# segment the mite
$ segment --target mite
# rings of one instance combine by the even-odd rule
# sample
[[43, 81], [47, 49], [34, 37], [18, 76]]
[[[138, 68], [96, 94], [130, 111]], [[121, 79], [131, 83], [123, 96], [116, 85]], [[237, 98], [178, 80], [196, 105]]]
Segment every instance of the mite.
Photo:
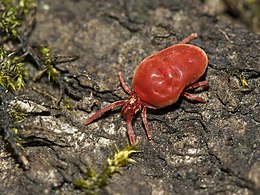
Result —
[[89, 124], [106, 112], [116, 107], [122, 106], [121, 112], [126, 121], [129, 140], [131, 145], [135, 145], [135, 140], [132, 125], [132, 117], [139, 111], [141, 111], [142, 118], [148, 139], [152, 137], [148, 126], [147, 115], [147, 108], [152, 109], [160, 109], [175, 103], [182, 96], [192, 101], [204, 103], [204, 99], [188, 92], [191, 89], [199, 88], [203, 90], [208, 87], [208, 81], [197, 82], [201, 76], [205, 73], [208, 63], [208, 59], [206, 53], [201, 48], [187, 43], [191, 40], [197, 37], [197, 34], [192, 34], [179, 43], [171, 46], [148, 57], [143, 60], [136, 69], [134, 75], [132, 83], [132, 89], [130, 89], [124, 80], [120, 71], [119, 74], [119, 80], [125, 92], [129, 94], [128, 99], [118, 101], [110, 104], [98, 111], [92, 116], [86, 120], [85, 125]]

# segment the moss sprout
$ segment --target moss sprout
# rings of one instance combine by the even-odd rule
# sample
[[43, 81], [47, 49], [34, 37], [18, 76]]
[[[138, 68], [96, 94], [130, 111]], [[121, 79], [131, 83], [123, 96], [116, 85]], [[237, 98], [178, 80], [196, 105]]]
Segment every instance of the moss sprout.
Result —
[[41, 77], [45, 74], [47, 74], [49, 80], [55, 81], [57, 80], [57, 76], [61, 73], [54, 67], [55, 62], [53, 60], [53, 55], [51, 49], [47, 47], [43, 47], [41, 48], [40, 48], [42, 64], [46, 65], [45, 66], [45, 68], [37, 73], [35, 79], [39, 79]]
[[73, 106], [68, 100], [64, 99], [63, 101], [63, 105], [64, 109], [69, 110], [73, 110]]
[[243, 88], [246, 89], [244, 88], [249, 88], [249, 85], [243, 73], [242, 75], [241, 73], [240, 77], [240, 81], [242, 85]]

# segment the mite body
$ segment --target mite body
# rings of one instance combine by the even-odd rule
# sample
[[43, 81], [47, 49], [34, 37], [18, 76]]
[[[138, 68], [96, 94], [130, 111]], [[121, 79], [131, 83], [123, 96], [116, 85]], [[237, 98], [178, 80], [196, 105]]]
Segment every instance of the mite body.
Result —
[[142, 101], [147, 104], [148, 108], [162, 108], [172, 104], [176, 102], [179, 98], [183, 91], [185, 87], [190, 85], [197, 81], [204, 73], [207, 67], [208, 61], [207, 57], [204, 51], [198, 47], [192, 45], [186, 44], [177, 44], [163, 50], [145, 59], [141, 63], [137, 68], [134, 75], [132, 86], [133, 90]]
[[132, 90], [128, 87], [123, 78], [121, 73], [119, 71], [119, 79], [124, 89], [129, 95], [128, 99], [115, 102], [105, 107], [98, 111], [85, 122], [85, 126], [98, 118], [107, 111], [119, 106], [122, 106], [122, 114], [127, 122], [128, 136], [131, 144], [135, 143], [132, 127], [132, 116], [142, 109], [142, 118], [148, 138], [151, 139], [151, 134], [148, 126], [148, 122], [146, 116], [147, 108], [154, 109], [158, 109], [163, 108], [176, 102], [179, 98], [182, 95], [188, 99], [199, 102], [205, 102], [205, 100], [187, 92], [187, 90], [200, 87], [204, 90], [208, 85], [208, 81], [197, 82], [201, 76], [205, 73], [208, 62], [207, 54], [200, 48], [186, 43], [198, 36], [195, 33], [186, 38], [178, 44], [171, 46], [148, 57], [143, 60], [136, 69], [134, 75], [132, 83]]

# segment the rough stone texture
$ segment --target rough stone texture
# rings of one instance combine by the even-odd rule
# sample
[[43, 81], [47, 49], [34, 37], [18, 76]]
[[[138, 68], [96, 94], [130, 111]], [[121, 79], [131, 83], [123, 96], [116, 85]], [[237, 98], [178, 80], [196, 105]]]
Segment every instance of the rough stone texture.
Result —
[[[40, 106], [37, 111], [31, 111], [35, 105], [29, 104], [26, 109], [33, 113], [24, 123], [24, 133], [33, 140], [28, 139], [24, 149], [32, 167], [28, 170], [21, 169], [8, 148], [3, 136], [0, 137], [0, 194], [81, 194], [81, 190], [75, 190], [71, 182], [83, 175], [82, 171], [90, 166], [98, 168], [113, 151], [113, 142], [122, 147], [127, 143], [126, 125], [119, 113], [111, 112], [87, 127], [82, 125], [85, 119], [106, 104], [126, 97], [117, 80], [117, 71], [122, 71], [129, 85], [136, 66], [143, 58], [177, 42], [195, 31], [200, 36], [191, 43], [204, 49], [209, 56], [209, 66], [205, 78], [209, 79], [210, 89], [200, 94], [208, 99], [207, 104], [192, 104], [182, 99], [176, 104], [163, 109], [148, 112], [148, 118], [153, 137], [151, 141], [147, 140], [140, 117], [136, 117], [133, 126], [138, 143], [137, 148], [142, 151], [132, 157], [138, 162], [125, 168], [122, 173], [113, 176], [108, 186], [100, 190], [100, 194], [214, 194], [253, 194], [260, 190], [260, 163], [259, 159], [260, 117], [260, 36], [250, 32], [242, 26], [209, 14], [206, 7], [198, 1], [184, 0], [95, 1], [76, 0], [64, 1], [44, 0], [39, 3], [37, 19], [38, 23], [30, 40], [40, 43], [46, 42], [60, 54], [80, 54], [80, 59], [65, 68], [75, 75], [80, 74], [78, 84], [75, 79], [70, 81], [71, 89], [68, 93], [77, 94], [77, 98], [66, 97], [76, 108], [72, 111], [58, 109], [50, 98], [31, 90], [32, 86], [48, 92], [58, 99], [59, 90], [44, 80], [36, 83], [28, 82], [29, 86], [20, 99], [29, 100]], [[249, 88], [244, 88], [241, 83], [241, 75], [246, 78]], [[35, 138], [42, 140], [35, 143]]]

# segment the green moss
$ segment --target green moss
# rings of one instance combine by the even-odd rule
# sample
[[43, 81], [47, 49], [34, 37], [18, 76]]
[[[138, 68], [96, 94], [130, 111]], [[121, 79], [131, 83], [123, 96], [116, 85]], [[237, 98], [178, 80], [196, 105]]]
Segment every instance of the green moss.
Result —
[[82, 189], [83, 190], [88, 194], [96, 194], [98, 189], [102, 188], [103, 187], [108, 184], [109, 180], [110, 177], [114, 174], [121, 171], [121, 167], [125, 166], [130, 163], [134, 163], [135, 161], [129, 157], [134, 153], [140, 152], [136, 150], [134, 150], [133, 146], [129, 145], [126, 146], [126, 147], [121, 150], [119, 150], [116, 146], [116, 150], [113, 156], [108, 158], [106, 163], [103, 167], [103, 169], [99, 172], [98, 172], [91, 168], [89, 168], [86, 172], [87, 179], [81, 179], [74, 182], [74, 185], [78, 188]]
[[15, 105], [11, 111], [11, 113], [10, 111], [11, 117], [13, 121], [13, 122], [18, 123], [24, 122], [23, 121], [28, 115], [29, 114], [23, 111], [22, 110], [19, 105]]
[[25, 85], [25, 80], [24, 82], [25, 76], [26, 78], [28, 74], [26, 70], [26, 63], [22, 62], [21, 58], [16, 55], [16, 52], [7, 51], [0, 47], [0, 85], [6, 88], [6, 89], [19, 90]]
[[17, 9], [13, 7], [11, 7], [2, 13], [1, 17], [1, 21], [0, 25], [3, 31], [7, 34], [12, 37], [16, 37], [18, 36], [17, 34], [16, 27], [21, 25], [20, 21], [17, 18], [18, 12], [17, 14]]
[[69, 100], [64, 99], [63, 102], [63, 107], [67, 110], [73, 110], [73, 105], [69, 102], [67, 101]]
[[53, 60], [53, 55], [51, 49], [47, 47], [43, 47], [41, 48], [40, 48], [42, 64], [46, 65], [45, 66], [45, 68], [37, 73], [35, 79], [38, 79], [44, 75], [47, 74], [49, 80], [55, 81], [57, 80], [57, 76], [61, 73], [54, 67], [55, 63]]
[[24, 140], [22, 139], [20, 130], [21, 126], [19, 123], [23, 122], [23, 121], [27, 115], [27, 113], [24, 113], [18, 104], [14, 104], [11, 108], [9, 102], [5, 101], [10, 99], [11, 95], [7, 94], [1, 96], [1, 99], [3, 99], [3, 101], [0, 107], [2, 111], [0, 112], [2, 120], [1, 122], [2, 122], [0, 126], [3, 130], [5, 132], [5, 136], [4, 138], [10, 145], [13, 151], [14, 155], [16, 155], [18, 159], [18, 161], [22, 164], [23, 168], [28, 169], [30, 164], [29, 163], [28, 159], [26, 157], [23, 146], [22, 147], [21, 142]]
[[19, 3], [19, 7], [18, 7], [21, 13], [26, 16], [28, 15], [31, 9], [36, 8], [37, 4], [36, 0], [20, 0], [18, 1]]
[[16, 28], [20, 26], [22, 22], [28, 14], [31, 9], [36, 7], [36, 1], [34, 0], [4, 0], [0, 1], [0, 30], [4, 32], [8, 37], [15, 38], [19, 38], [19, 37], [18, 33]]
[[[2, 35], [1, 38], [4, 44], [8, 40], [18, 40], [16, 39], [22, 40], [17, 30], [17, 28], [21, 26], [22, 23], [25, 19], [31, 9], [36, 7], [36, 0], [2, 0], [0, 3], [0, 34]], [[7, 88], [5, 89], [20, 90], [25, 84], [25, 78], [28, 74], [26, 71], [26, 65], [23, 61], [22, 56], [21, 58], [20, 52], [16, 51], [10, 51], [6, 48], [9, 46], [0, 46], [0, 86]]]
[[243, 73], [242, 75], [241, 73], [240, 77], [240, 81], [242, 85], [243, 88], [249, 88], [249, 86], [247, 81]]

